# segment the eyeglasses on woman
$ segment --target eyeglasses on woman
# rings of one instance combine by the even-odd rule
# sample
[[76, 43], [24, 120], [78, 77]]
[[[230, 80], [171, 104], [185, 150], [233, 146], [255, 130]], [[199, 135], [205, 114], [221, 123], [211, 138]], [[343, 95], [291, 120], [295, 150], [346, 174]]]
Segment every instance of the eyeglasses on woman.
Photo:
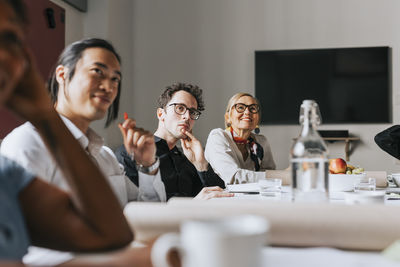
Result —
[[261, 107], [257, 104], [245, 105], [247, 104], [241, 103], [237, 103], [233, 105], [233, 106], [238, 113], [244, 113], [247, 108], [248, 108], [249, 112], [255, 114], [257, 114], [259, 112], [260, 108]]

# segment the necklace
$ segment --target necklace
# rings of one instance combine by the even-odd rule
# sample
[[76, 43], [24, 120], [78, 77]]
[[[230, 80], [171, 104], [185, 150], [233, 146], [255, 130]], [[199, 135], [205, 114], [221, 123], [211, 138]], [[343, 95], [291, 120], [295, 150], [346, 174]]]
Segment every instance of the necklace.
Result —
[[245, 139], [240, 137], [234, 132], [232, 127], [229, 127], [229, 129], [231, 133], [233, 139], [236, 144], [248, 144], [248, 139]]
[[[232, 127], [228, 127], [229, 130], [235, 143], [237, 144], [239, 149], [239, 145], [246, 145], [246, 147], [248, 143], [250, 150], [250, 157], [253, 162], [254, 162], [255, 166], [255, 170], [258, 171], [260, 170], [260, 163], [262, 160], [264, 155], [264, 151], [262, 146], [256, 142], [254, 138], [250, 136], [246, 139], [244, 139], [240, 137], [233, 131]], [[244, 154], [242, 154], [244, 159], [247, 158], [248, 154], [247, 148], [246, 151], [241, 151], [242, 153], [244, 152]], [[242, 150], [243, 146], [241, 146], [240, 150]]]

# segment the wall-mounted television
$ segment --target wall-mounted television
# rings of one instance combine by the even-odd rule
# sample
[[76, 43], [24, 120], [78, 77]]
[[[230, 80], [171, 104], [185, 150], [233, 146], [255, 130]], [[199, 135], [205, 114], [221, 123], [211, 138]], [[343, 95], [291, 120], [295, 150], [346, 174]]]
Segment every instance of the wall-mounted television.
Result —
[[255, 94], [261, 105], [261, 123], [273, 125], [286, 124], [298, 124], [300, 105], [304, 99], [315, 99], [319, 105], [323, 123], [334, 124], [379, 123], [391, 123], [392, 119], [390, 47], [360, 47], [355, 48], [306, 49], [302, 50], [272, 50], [255, 52]]

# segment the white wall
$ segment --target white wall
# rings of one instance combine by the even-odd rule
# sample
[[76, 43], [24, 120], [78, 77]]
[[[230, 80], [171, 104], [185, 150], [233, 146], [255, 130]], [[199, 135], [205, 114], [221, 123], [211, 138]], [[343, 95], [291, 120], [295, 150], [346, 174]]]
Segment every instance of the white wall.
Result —
[[114, 149], [122, 144], [122, 138], [116, 123], [123, 121], [121, 113], [126, 112], [133, 116], [133, 109], [132, 70], [132, 48], [133, 44], [132, 27], [132, 1], [128, 0], [92, 0], [88, 1], [88, 11], [85, 15], [84, 32], [85, 37], [97, 37], [106, 39], [110, 41], [120, 55], [122, 60], [122, 90], [120, 100], [120, 109], [118, 119], [106, 129], [104, 127], [105, 120], [99, 121], [92, 125], [105, 139], [107, 145]]
[[[400, 43], [400, 2], [396, 0], [300, 0], [254, 0], [250, 1], [236, 0], [150, 0], [146, 1], [135, 0], [133, 7], [133, 97], [134, 109], [137, 120], [147, 128], [153, 129], [157, 126], [154, 117], [154, 101], [164, 86], [174, 81], [186, 81], [196, 83], [205, 89], [206, 110], [195, 127], [195, 132], [204, 144], [210, 128], [223, 127], [223, 114], [226, 103], [230, 96], [239, 91], [254, 93], [254, 50], [371, 46], [390, 46], [393, 50], [393, 85], [394, 123], [400, 123], [399, 109], [400, 101], [398, 66]], [[361, 165], [368, 170], [400, 170], [400, 165], [396, 165], [394, 159], [378, 148], [372, 140], [375, 134], [390, 125], [336, 125], [322, 126], [321, 129], [347, 129], [353, 134], [361, 137], [361, 141], [350, 158], [352, 163]], [[297, 136], [300, 130], [298, 126], [262, 126], [261, 131], [269, 137], [278, 168], [288, 167], [289, 152], [293, 137]], [[331, 157], [344, 157], [344, 143], [329, 144]]]
[[65, 9], [66, 18], [65, 31], [66, 37], [65, 41], [66, 45], [71, 43], [84, 37], [83, 32], [84, 13], [80, 12], [76, 9], [71, 7], [71, 6], [60, 0], [51, 0], [51, 1]]
[[[224, 108], [229, 97], [240, 90], [254, 93], [254, 50], [371, 46], [392, 46], [393, 66], [393, 110], [394, 124], [399, 123], [400, 98], [398, 69], [400, 42], [400, 2], [396, 0], [269, 0], [144, 0], [89, 0], [89, 13], [77, 17], [74, 23], [79, 26], [70, 26], [70, 14], [67, 9], [67, 40], [95, 35], [109, 39], [113, 42], [123, 57], [123, 96], [121, 100], [121, 112], [126, 111], [137, 119], [139, 125], [150, 130], [155, 130], [157, 123], [155, 116], [155, 102], [164, 87], [175, 81], [184, 81], [199, 84], [205, 92], [206, 110], [193, 129], [204, 145], [210, 128], [223, 127], [223, 116]], [[396, 164], [393, 158], [378, 148], [373, 141], [374, 135], [390, 125], [336, 125], [322, 126], [321, 129], [348, 129], [352, 134], [360, 136], [361, 140], [351, 157], [351, 163], [361, 165], [368, 170], [400, 171], [400, 165]], [[293, 137], [297, 136], [300, 130], [298, 126], [262, 126], [261, 131], [270, 139], [275, 159], [280, 169], [288, 166], [289, 152]], [[111, 125], [111, 129], [102, 132], [110, 146], [114, 147], [122, 141], [116, 128]], [[332, 157], [344, 157], [344, 144], [335, 143], [329, 145]], [[102, 129], [101, 125], [96, 124], [96, 129]]]
[[[133, 97], [132, 92], [132, 32], [132, 2], [129, 0], [116, 0], [112, 1], [106, 0], [88, 0], [88, 12], [84, 13], [80, 12], [64, 2], [60, 0], [50, 0], [66, 9], [66, 46], [75, 41], [85, 38], [94, 37], [107, 39], [112, 42], [122, 59], [123, 88], [120, 101], [120, 114], [125, 111], [133, 115], [132, 101]], [[106, 144], [113, 148], [115, 148], [123, 142], [118, 128], [116, 124], [120, 119], [106, 129], [104, 128], [105, 120], [95, 122], [91, 125], [99, 134], [105, 138]], [[119, 115], [119, 118], [123, 117]]]

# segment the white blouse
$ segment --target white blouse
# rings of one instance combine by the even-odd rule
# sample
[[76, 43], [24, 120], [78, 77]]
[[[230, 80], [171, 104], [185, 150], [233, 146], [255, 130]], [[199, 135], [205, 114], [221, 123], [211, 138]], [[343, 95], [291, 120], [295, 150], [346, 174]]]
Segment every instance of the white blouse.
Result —
[[[264, 156], [260, 165], [260, 171], [255, 171], [255, 166], [249, 155], [244, 161], [242, 154], [233, 139], [229, 131], [218, 128], [212, 130], [208, 137], [205, 152], [205, 157], [217, 174], [228, 184], [247, 183], [256, 182], [260, 179], [265, 177], [265, 170], [272, 170], [276, 168], [275, 162], [274, 162], [270, 146], [265, 136], [261, 135], [253, 134], [252, 135], [256, 142], [262, 146], [264, 151]], [[249, 154], [251, 153], [249, 148], [247, 147]]]

